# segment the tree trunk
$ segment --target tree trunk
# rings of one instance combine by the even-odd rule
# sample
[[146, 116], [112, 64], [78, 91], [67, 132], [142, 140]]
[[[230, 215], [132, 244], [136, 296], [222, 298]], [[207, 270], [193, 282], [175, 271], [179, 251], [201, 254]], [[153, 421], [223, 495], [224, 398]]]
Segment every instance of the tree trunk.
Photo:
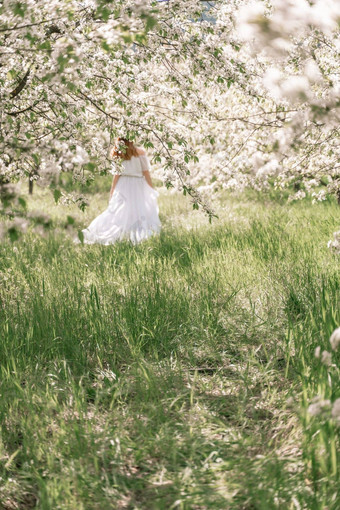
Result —
[[34, 194], [33, 193], [34, 181], [35, 180], [34, 177], [39, 175], [39, 171], [38, 173], [39, 167], [35, 167], [37, 168], [32, 169], [29, 174], [29, 188], [28, 190], [30, 195]]

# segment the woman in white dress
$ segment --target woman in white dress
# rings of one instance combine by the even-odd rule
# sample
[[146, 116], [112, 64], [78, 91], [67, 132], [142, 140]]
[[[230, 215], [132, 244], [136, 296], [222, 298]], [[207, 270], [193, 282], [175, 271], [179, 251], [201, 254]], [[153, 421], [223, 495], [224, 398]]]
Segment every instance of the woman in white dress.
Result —
[[84, 237], [84, 242], [89, 244], [98, 243], [106, 245], [112, 244], [119, 240], [127, 239], [135, 244], [159, 232], [161, 225], [158, 215], [159, 211], [157, 201], [158, 193], [153, 187], [150, 172], [150, 164], [145, 151], [137, 147], [130, 141], [124, 138], [118, 138], [118, 145], [113, 152], [113, 158], [122, 160], [123, 171], [114, 173], [108, 208], [91, 222], [88, 228], [82, 230]]

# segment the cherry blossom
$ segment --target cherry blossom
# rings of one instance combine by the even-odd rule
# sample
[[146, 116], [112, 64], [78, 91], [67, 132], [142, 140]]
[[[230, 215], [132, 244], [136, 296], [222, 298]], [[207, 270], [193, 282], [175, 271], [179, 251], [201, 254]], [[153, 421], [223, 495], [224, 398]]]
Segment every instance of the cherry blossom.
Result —
[[[6, 0], [1, 7], [0, 37], [2, 48], [0, 75], [1, 85], [0, 188], [27, 177], [43, 185], [62, 172], [71, 172], [75, 180], [90, 182], [96, 174], [109, 172], [112, 164], [110, 153], [116, 136], [129, 136], [152, 154], [153, 169], [168, 188], [174, 187], [191, 197], [194, 207], [200, 206], [210, 215], [214, 214], [209, 202], [212, 195], [222, 189], [289, 189], [292, 200], [299, 200], [309, 195], [318, 203], [333, 194], [340, 200], [340, 154], [339, 137], [340, 83], [338, 69], [340, 46], [339, 32], [340, 6], [336, 0], [284, 0], [260, 1], [244, 0], [198, 1], [118, 0], [114, 3], [103, 0], [32, 0], [22, 3]], [[64, 201], [78, 200], [76, 194], [69, 194]], [[2, 202], [5, 214], [11, 204]]]

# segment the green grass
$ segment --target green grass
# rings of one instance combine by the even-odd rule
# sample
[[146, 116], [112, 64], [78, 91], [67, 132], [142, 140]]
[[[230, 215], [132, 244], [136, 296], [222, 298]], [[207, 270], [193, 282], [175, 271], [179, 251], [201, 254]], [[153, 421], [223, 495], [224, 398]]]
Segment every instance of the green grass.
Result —
[[[329, 335], [340, 324], [339, 301], [340, 276], [338, 259], [327, 250], [327, 242], [340, 223], [339, 206], [331, 202], [314, 206], [308, 203], [287, 204], [254, 194], [228, 195], [215, 202], [219, 218], [211, 224], [199, 213], [191, 211], [189, 201], [178, 195], [162, 194], [159, 200], [163, 230], [160, 236], [135, 247], [124, 242], [110, 247], [74, 245], [71, 237], [106, 207], [108, 195], [98, 190], [92, 197], [91, 207], [83, 214], [74, 207], [62, 208], [53, 204], [50, 192], [38, 190], [28, 201], [29, 210], [43, 210], [51, 215], [50, 231], [43, 238], [32, 232], [13, 244], [4, 240], [0, 247], [0, 431], [0, 509], [183, 509], [241, 509], [248, 510], [289, 509], [336, 510], [339, 499], [339, 438], [335, 422], [323, 417], [311, 419], [306, 411], [313, 396], [319, 393], [333, 401], [339, 397], [339, 353], [333, 353], [334, 367], [325, 368], [314, 355], [315, 346], [330, 350]], [[71, 216], [75, 222], [71, 227], [66, 217]]]

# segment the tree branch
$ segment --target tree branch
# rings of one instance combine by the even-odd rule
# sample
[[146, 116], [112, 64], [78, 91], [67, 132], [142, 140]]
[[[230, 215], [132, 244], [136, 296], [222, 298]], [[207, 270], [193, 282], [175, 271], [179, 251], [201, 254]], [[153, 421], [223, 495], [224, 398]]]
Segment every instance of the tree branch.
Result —
[[26, 85], [30, 72], [30, 68], [29, 68], [17, 86], [10, 94], [10, 98], [13, 99], [20, 94], [20, 93]]
[[4, 112], [8, 115], [12, 116], [16, 116], [20, 114], [30, 110], [34, 108], [40, 101], [36, 101], [36, 102], [24, 109], [12, 112]]

